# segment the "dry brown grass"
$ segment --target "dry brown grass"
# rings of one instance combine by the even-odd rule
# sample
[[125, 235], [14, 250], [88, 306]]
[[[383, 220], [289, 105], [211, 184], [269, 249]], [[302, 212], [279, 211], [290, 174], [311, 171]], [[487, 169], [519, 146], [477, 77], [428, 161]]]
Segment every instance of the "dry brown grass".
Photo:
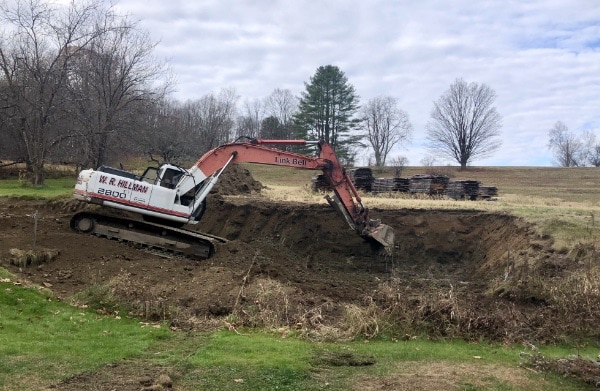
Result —
[[426, 362], [418, 361], [405, 361], [397, 367], [393, 374], [382, 376], [357, 376], [351, 389], [364, 391], [387, 390], [412, 390], [416, 391], [441, 390], [490, 389], [519, 389], [537, 391], [547, 390], [553, 387], [553, 383], [541, 378], [531, 378], [531, 373], [522, 368], [511, 368], [501, 365], [464, 362], [460, 363], [445, 361]]
[[59, 251], [55, 249], [33, 249], [25, 250], [13, 248], [8, 251], [11, 256], [10, 263], [17, 266], [22, 268], [27, 267], [31, 267], [38, 266], [42, 264], [50, 262], [59, 255]]

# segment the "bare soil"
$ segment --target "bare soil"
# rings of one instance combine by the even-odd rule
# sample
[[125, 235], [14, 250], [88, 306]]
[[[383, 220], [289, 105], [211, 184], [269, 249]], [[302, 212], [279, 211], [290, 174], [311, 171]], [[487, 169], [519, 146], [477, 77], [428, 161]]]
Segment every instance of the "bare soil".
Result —
[[[227, 238], [229, 242], [220, 246], [215, 256], [207, 260], [171, 259], [134, 248], [120, 242], [76, 233], [69, 228], [69, 221], [73, 210], [82, 206], [71, 202], [52, 202], [0, 199], [0, 258], [9, 270], [34, 282], [51, 288], [58, 296], [66, 299], [95, 285], [122, 283], [128, 287], [126, 300], [174, 306], [187, 314], [202, 318], [230, 314], [236, 302], [243, 286], [252, 286], [253, 281], [264, 279], [275, 280], [287, 287], [289, 295], [307, 308], [330, 304], [327, 308], [334, 309], [345, 303], [359, 303], [377, 290], [381, 282], [389, 279], [393, 273], [409, 281], [416, 294], [423, 294], [432, 281], [450, 287], [468, 286], [471, 293], [484, 293], [491, 279], [504, 273], [507, 251], [526, 252], [532, 244], [528, 226], [512, 216], [463, 211], [381, 210], [371, 212], [395, 229], [397, 246], [392, 257], [379, 252], [355, 233], [327, 206], [303, 205], [267, 202], [258, 196], [229, 199], [215, 195], [211, 199], [199, 230]], [[9, 249], [31, 249], [35, 241], [37, 248], [58, 249], [59, 255], [49, 263], [24, 268], [9, 264]], [[37, 213], [37, 235], [33, 233]]]
[[[452, 320], [461, 311], [470, 323], [458, 337], [510, 340], [514, 336], [539, 336], [544, 324], [534, 322], [547, 311], [546, 305], [535, 298], [503, 296], [502, 282], [514, 274], [513, 266], [545, 259], [547, 275], [561, 273], [561, 255], [553, 253], [548, 239], [539, 237], [527, 223], [510, 215], [483, 213], [478, 211], [394, 210], [371, 210], [372, 217], [379, 218], [395, 230], [397, 244], [392, 257], [379, 252], [348, 228], [329, 206], [269, 202], [259, 195], [260, 184], [247, 177], [243, 188], [224, 188], [210, 196], [206, 213], [196, 229], [227, 238], [229, 242], [219, 247], [215, 256], [207, 260], [170, 259], [134, 248], [119, 242], [77, 233], [70, 229], [69, 220], [74, 211], [88, 206], [69, 201], [34, 201], [0, 198], [0, 264], [22, 278], [47, 287], [66, 300], [95, 286], [110, 286], [112, 294], [128, 305], [133, 314], [152, 320], [169, 319], [173, 328], [192, 330], [237, 322], [241, 325], [286, 326], [304, 330], [338, 326], [345, 318], [347, 305], [368, 306], [376, 303], [393, 311], [401, 301], [411, 313], [420, 314], [423, 331], [443, 336], [458, 327]], [[35, 246], [59, 251], [58, 256], [37, 266], [24, 267], [11, 264], [9, 249], [31, 249]], [[129, 364], [125, 364], [65, 382], [60, 389], [74, 389], [107, 380]], [[116, 376], [113, 385], [123, 385], [126, 377], [134, 389], [141, 388], [133, 373], [141, 373], [133, 365], [132, 373]], [[391, 285], [402, 288], [391, 293], [397, 296], [394, 305], [388, 303]], [[527, 324], [518, 321], [522, 314], [529, 314]], [[411, 326], [420, 324], [412, 319]]]

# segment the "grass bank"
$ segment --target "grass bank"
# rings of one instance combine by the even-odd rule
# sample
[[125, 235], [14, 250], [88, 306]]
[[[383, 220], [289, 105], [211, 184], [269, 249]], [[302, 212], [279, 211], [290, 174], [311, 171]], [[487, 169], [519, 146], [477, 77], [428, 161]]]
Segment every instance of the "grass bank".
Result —
[[0, 268], [0, 354], [3, 359], [0, 368], [0, 389], [9, 390], [27, 389], [34, 390], [41, 389], [53, 383], [85, 371], [96, 370], [103, 365], [139, 355], [157, 341], [171, 336], [164, 325], [149, 326], [118, 312], [106, 313], [58, 301], [47, 288], [29, 286]]
[[[41, 390], [51, 385], [57, 389], [74, 389], [95, 386], [97, 390], [108, 379], [114, 383], [115, 372], [124, 379], [133, 379], [141, 390], [146, 383], [147, 389], [266, 390], [343, 390], [364, 388], [367, 384], [375, 390], [389, 385], [396, 389], [403, 389], [413, 384], [418, 373], [419, 382], [434, 388], [452, 384], [460, 389], [542, 390], [551, 389], [574, 390], [586, 388], [579, 382], [525, 368], [520, 353], [525, 347], [508, 347], [483, 343], [451, 342], [435, 342], [425, 339], [360, 341], [332, 343], [315, 343], [297, 338], [288, 331], [260, 331], [224, 329], [210, 333], [190, 333], [170, 331], [165, 325], [142, 323], [116, 311], [85, 308], [56, 300], [48, 290], [34, 286], [27, 286], [0, 268], [0, 331], [0, 354], [3, 364], [0, 368], [0, 388], [7, 390]], [[547, 347], [549, 354], [563, 356], [577, 352], [572, 347]], [[591, 347], [578, 353], [590, 356], [595, 350]]]
[[4, 179], [0, 180], [0, 197], [17, 197], [27, 199], [44, 199], [60, 197], [66, 197], [71, 195], [76, 181], [74, 178], [66, 178], [50, 179], [46, 179], [44, 186], [34, 186], [28, 182], [24, 182], [17, 179]]

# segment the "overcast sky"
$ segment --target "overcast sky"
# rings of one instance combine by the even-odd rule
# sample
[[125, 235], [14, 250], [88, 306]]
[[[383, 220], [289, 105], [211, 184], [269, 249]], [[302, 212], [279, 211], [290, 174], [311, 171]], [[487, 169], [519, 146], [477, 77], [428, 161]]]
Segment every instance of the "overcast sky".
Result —
[[547, 146], [549, 129], [558, 121], [562, 121], [575, 135], [587, 130], [595, 131], [600, 142], [600, 0], [584, 0], [476, 1], [470, 0], [440, 1], [432, 0], [288, 0], [118, 0], [117, 9], [132, 16], [160, 42], [155, 52], [156, 57], [168, 60], [178, 83], [173, 97], [180, 100], [197, 99], [210, 92], [218, 92], [223, 88], [235, 88], [241, 100], [267, 97], [275, 88], [288, 89], [297, 97], [304, 89], [304, 85], [320, 65], [336, 65], [344, 72], [363, 102], [380, 95], [393, 96], [408, 114], [414, 128], [413, 141], [400, 149], [394, 150], [391, 157], [406, 156], [410, 165], [420, 165], [421, 159], [430, 153], [424, 148], [425, 130], [433, 105], [457, 78], [487, 85], [497, 92], [496, 109], [503, 118], [501, 148], [489, 158], [473, 161], [471, 165], [553, 166], [553, 158]]

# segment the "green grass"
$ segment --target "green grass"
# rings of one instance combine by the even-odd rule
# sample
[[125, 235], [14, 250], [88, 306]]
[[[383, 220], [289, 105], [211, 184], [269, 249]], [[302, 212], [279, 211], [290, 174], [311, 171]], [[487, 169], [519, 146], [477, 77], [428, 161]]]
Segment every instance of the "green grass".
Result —
[[[394, 379], [400, 369], [406, 365], [421, 368], [438, 365], [458, 368], [455, 372], [449, 371], [454, 381], [463, 385], [462, 389], [527, 390], [533, 384], [539, 383], [542, 389], [579, 390], [582, 384], [551, 375], [530, 372], [519, 368], [521, 347], [510, 347], [479, 343], [468, 343], [463, 341], [435, 342], [424, 339], [405, 341], [378, 340], [366, 342], [362, 341], [330, 343], [316, 343], [291, 337], [284, 338], [274, 333], [253, 332], [237, 334], [229, 331], [220, 331], [205, 335], [184, 336], [189, 344], [196, 345], [196, 350], [181, 360], [181, 352], [162, 357], [162, 365], [169, 363], [183, 369], [177, 384], [192, 389], [231, 390], [344, 390], [352, 388], [354, 383], [368, 378], [372, 384], [380, 379]], [[492, 368], [483, 373], [487, 376], [483, 387], [469, 370], [480, 366]], [[554, 354], [568, 354], [569, 348], [552, 347]]]
[[220, 390], [230, 390], [234, 385], [240, 390], [275, 389], [282, 390], [307, 390], [318, 389], [312, 380], [310, 375], [311, 367], [312, 347], [310, 343], [293, 338], [285, 339], [279, 339], [262, 333], [253, 333], [248, 336], [242, 336], [229, 332], [218, 332], [210, 335], [205, 344], [197, 353], [190, 357], [189, 364], [195, 369], [186, 376], [185, 382], [199, 386], [203, 389]]
[[59, 179], [46, 179], [44, 186], [34, 186], [27, 182], [24, 183], [16, 179], [6, 179], [0, 180], [0, 197], [18, 197], [26, 199], [46, 199], [67, 196], [71, 195], [75, 184], [75, 178], [61, 178]]
[[113, 314], [112, 316], [100, 315], [88, 309], [74, 307], [57, 300], [46, 291], [35, 288], [26, 288], [15, 284], [9, 273], [3, 270], [0, 285], [0, 355], [2, 362], [0, 366], [0, 389], [21, 389], [20, 385], [30, 384], [33, 390], [84, 371], [94, 370], [107, 363], [116, 362], [125, 358], [139, 355], [156, 341], [170, 336], [167, 327], [155, 328], [142, 328], [137, 319], [130, 319], [123, 315]]

